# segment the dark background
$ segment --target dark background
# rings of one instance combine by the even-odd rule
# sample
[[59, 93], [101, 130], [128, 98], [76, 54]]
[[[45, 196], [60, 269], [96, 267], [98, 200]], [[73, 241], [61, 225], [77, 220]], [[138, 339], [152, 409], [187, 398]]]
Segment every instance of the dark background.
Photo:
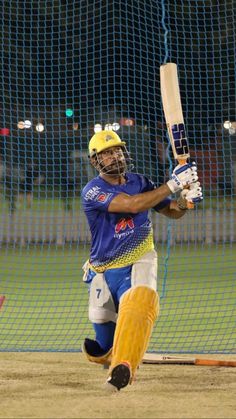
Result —
[[[236, 120], [235, 112], [236, 98], [235, 90], [236, 2], [231, 0], [177, 1], [173, 0], [159, 1], [126, 1], [122, 0], [88, 1], [18, 1], [12, 0], [3, 2], [1, 21], [0, 103], [1, 111], [0, 127], [10, 127], [10, 137], [0, 137], [1, 157], [10, 164], [26, 165], [35, 160], [46, 176], [46, 183], [60, 183], [66, 172], [72, 150], [86, 150], [88, 141], [92, 134], [94, 124], [118, 121], [122, 116], [135, 119], [135, 127], [124, 127], [118, 132], [126, 139], [136, 161], [137, 168], [156, 178], [162, 169], [157, 157], [157, 149], [167, 141], [162, 112], [159, 85], [159, 67], [163, 62], [172, 61], [178, 63], [183, 108], [191, 147], [200, 151], [216, 148], [220, 137], [221, 147], [224, 141], [229, 142], [229, 135], [222, 128], [223, 120]], [[17, 121], [32, 120], [32, 129], [17, 130]], [[44, 133], [36, 133], [34, 126], [40, 120], [45, 126]], [[75, 114], [70, 119], [65, 116], [65, 108], [72, 108]], [[74, 122], [78, 123], [79, 130], [72, 129]]]

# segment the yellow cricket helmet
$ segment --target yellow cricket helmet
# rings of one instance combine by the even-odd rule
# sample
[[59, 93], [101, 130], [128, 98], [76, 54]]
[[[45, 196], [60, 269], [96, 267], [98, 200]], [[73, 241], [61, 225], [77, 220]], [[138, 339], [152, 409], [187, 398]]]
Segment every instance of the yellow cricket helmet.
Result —
[[92, 157], [98, 153], [99, 153], [109, 148], [116, 146], [125, 146], [127, 142], [121, 141], [121, 140], [119, 136], [113, 131], [109, 130], [104, 130], [94, 134], [89, 143], [89, 157]]

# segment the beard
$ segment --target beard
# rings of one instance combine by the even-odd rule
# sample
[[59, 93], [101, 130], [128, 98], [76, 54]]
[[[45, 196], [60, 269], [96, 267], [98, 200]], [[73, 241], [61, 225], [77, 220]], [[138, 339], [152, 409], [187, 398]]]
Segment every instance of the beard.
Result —
[[125, 159], [121, 159], [123, 160], [117, 160], [114, 162], [110, 164], [105, 166], [101, 161], [99, 165], [100, 167], [100, 171], [104, 174], [113, 176], [117, 176], [121, 175], [125, 173], [127, 168]]

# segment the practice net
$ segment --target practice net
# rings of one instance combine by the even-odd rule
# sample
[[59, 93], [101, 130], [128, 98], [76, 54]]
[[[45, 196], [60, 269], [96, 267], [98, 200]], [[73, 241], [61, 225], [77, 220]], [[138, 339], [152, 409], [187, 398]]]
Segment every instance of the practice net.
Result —
[[79, 351], [84, 337], [94, 337], [88, 318], [88, 291], [82, 280], [82, 266], [89, 254], [90, 235], [80, 202], [81, 189], [94, 175], [87, 158], [87, 143], [95, 130], [112, 128], [126, 141], [135, 163], [135, 170], [151, 177], [158, 185], [164, 182], [175, 164], [170, 149], [161, 104], [159, 76], [159, 66], [166, 62], [177, 62], [183, 108], [192, 157], [197, 162], [204, 193], [204, 201], [178, 221], [171, 221], [152, 212], [155, 240], [159, 255], [158, 289], [161, 299], [161, 312], [148, 349], [160, 353], [236, 353], [236, 229], [235, 193], [236, 189], [236, 96], [235, 91], [236, 9], [234, 0], [177, 1], [173, 0], [123, 0], [87, 1], [5, 0], [2, 11], [0, 80], [1, 98], [0, 175], [1, 181], [0, 228], [0, 351]]

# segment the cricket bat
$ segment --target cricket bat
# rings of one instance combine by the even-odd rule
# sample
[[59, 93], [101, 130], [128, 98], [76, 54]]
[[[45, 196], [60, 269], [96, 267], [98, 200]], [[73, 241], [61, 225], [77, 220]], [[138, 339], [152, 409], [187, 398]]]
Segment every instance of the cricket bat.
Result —
[[[161, 94], [164, 113], [168, 132], [173, 153], [174, 157], [181, 165], [185, 164], [187, 160], [190, 156], [188, 142], [186, 134], [184, 121], [181, 101], [177, 69], [177, 65], [174, 63], [168, 63], [160, 66], [160, 78]], [[194, 208], [194, 204], [188, 201], [188, 208]]]
[[[146, 352], [143, 357], [142, 364], [151, 364], [184, 365], [188, 365], [203, 366], [214, 367], [212, 366], [221, 367], [236, 367], [236, 360], [231, 360], [211, 359], [199, 358], [183, 356], [161, 355], [154, 353], [150, 353]], [[103, 368], [108, 369], [110, 365], [104, 365]]]
[[230, 360], [207, 359], [183, 357], [179, 356], [160, 355], [153, 353], [145, 353], [142, 362], [145, 364], [167, 364], [186, 365], [209, 366], [233, 367], [236, 367], [236, 361]]

